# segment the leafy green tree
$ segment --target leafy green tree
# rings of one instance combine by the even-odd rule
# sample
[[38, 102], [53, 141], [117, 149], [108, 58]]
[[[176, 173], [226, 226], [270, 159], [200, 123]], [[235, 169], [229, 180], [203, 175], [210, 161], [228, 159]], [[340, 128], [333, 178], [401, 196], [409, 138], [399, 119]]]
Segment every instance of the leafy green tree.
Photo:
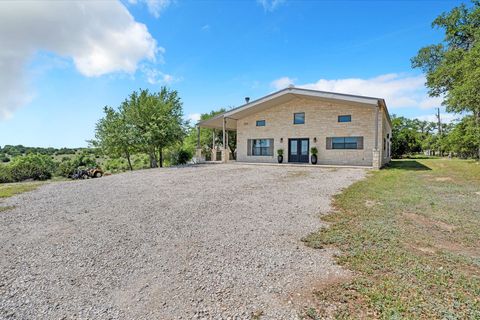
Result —
[[124, 104], [119, 111], [117, 111], [110, 107], [104, 107], [104, 117], [96, 123], [95, 140], [91, 141], [92, 145], [101, 148], [104, 153], [113, 157], [125, 157], [127, 160], [129, 169], [133, 170], [131, 159], [131, 155], [136, 150], [138, 142], [135, 127], [130, 123], [128, 123], [123, 111]]
[[443, 97], [443, 104], [448, 112], [462, 113], [471, 111], [474, 121], [474, 130], [471, 143], [477, 148], [476, 156], [480, 158], [480, 37], [480, 1], [474, 0], [469, 8], [464, 3], [447, 13], [443, 13], [433, 21], [432, 26], [443, 29], [445, 33], [444, 39], [441, 43], [428, 46], [420, 49], [418, 53], [412, 60], [412, 67], [421, 68], [426, 75], [427, 83], [430, 95], [436, 97]]
[[473, 157], [475, 156], [477, 151], [475, 142], [477, 133], [476, 128], [475, 120], [473, 116], [466, 116], [457, 124], [452, 127], [450, 132], [446, 136], [444, 140], [444, 145], [443, 147], [445, 151], [450, 152], [462, 158]]
[[138, 141], [137, 145], [139, 149], [149, 155], [151, 167], [162, 167], [164, 158], [163, 153], [165, 149], [182, 141], [185, 136], [186, 128], [186, 124], [183, 120], [182, 104], [177, 92], [168, 90], [166, 87], [162, 87], [159, 93], [151, 93], [147, 90], [140, 90], [140, 92], [133, 92], [123, 103], [121, 109], [121, 113], [125, 115], [125, 121], [134, 128], [135, 136]]
[[418, 120], [413, 120], [403, 117], [398, 117], [393, 114], [391, 118], [392, 124], [392, 142], [391, 149], [392, 157], [399, 158], [406, 154], [410, 154], [417, 153], [422, 151], [421, 144], [422, 139], [422, 135], [418, 125], [419, 124]]

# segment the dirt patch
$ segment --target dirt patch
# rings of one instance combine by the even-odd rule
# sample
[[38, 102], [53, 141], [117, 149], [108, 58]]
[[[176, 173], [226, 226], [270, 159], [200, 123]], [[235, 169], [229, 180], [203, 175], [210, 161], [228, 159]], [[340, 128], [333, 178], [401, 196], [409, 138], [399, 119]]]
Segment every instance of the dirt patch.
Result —
[[456, 228], [456, 227], [450, 224], [444, 222], [431, 219], [414, 213], [410, 213], [406, 212], [402, 215], [412, 221], [428, 227], [435, 227], [442, 230], [442, 231], [453, 232]]
[[454, 180], [450, 177], [438, 177], [434, 179], [435, 181], [442, 182], [452, 181]]
[[308, 176], [311, 174], [307, 171], [289, 171], [286, 176], [287, 180], [289, 178], [303, 178]]
[[[349, 272], [346, 272], [342, 274], [333, 274], [326, 277], [311, 279], [306, 287], [300, 288], [288, 295], [286, 303], [296, 306], [296, 309], [300, 310], [304, 320], [305, 319], [333, 319], [341, 304], [348, 302], [345, 296], [334, 295], [336, 299], [331, 299], [331, 292], [339, 289], [353, 279], [353, 274]], [[328, 295], [330, 299], [322, 298], [318, 298], [324, 295]]]
[[374, 200], [366, 200], [365, 202], [365, 206], [369, 208], [379, 205], [382, 205], [382, 203]]

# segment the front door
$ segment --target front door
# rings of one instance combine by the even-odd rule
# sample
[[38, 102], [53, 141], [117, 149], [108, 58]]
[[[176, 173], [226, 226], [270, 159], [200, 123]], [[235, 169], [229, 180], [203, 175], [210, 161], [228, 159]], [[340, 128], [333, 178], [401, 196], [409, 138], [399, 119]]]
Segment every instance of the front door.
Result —
[[309, 139], [307, 138], [303, 138], [301, 139], [289, 139], [288, 162], [292, 162], [309, 163]]

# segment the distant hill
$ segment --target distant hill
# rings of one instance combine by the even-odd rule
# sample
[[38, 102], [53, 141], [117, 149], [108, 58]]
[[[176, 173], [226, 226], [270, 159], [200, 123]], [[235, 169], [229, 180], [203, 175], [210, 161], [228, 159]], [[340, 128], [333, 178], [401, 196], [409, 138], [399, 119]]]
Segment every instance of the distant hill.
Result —
[[94, 151], [93, 149], [87, 148], [56, 148], [48, 147], [50, 148], [36, 147], [28, 147], [21, 145], [6, 145], [2, 148], [0, 145], [0, 162], [9, 162], [11, 158], [18, 156], [32, 153], [39, 154], [49, 155], [53, 156], [64, 155], [71, 155], [83, 150]]

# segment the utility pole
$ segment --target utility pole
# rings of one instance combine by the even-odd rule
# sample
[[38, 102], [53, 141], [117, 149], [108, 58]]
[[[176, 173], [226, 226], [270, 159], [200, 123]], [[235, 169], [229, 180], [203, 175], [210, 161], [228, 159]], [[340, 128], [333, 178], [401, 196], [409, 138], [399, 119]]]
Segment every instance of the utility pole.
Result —
[[439, 152], [440, 156], [443, 156], [442, 151], [441, 145], [442, 139], [442, 134], [443, 136], [442, 130], [440, 114], [440, 108], [437, 108], [437, 114], [436, 114], [438, 126], [439, 140]]

